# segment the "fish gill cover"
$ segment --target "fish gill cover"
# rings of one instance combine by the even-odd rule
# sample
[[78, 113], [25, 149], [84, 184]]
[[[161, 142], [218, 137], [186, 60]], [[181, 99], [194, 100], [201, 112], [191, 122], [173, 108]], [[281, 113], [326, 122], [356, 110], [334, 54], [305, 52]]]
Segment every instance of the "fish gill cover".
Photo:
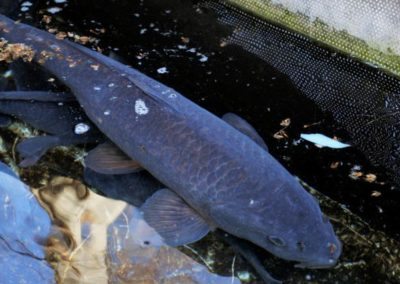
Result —
[[369, 0], [365, 1], [355, 0], [341, 0], [337, 1], [321, 0], [298, 1], [288, 0], [227, 0], [226, 2], [248, 11], [263, 19], [277, 23], [341, 51], [349, 55], [377, 66], [398, 76], [400, 75], [400, 37], [398, 27], [400, 23], [400, 2], [393, 0]]

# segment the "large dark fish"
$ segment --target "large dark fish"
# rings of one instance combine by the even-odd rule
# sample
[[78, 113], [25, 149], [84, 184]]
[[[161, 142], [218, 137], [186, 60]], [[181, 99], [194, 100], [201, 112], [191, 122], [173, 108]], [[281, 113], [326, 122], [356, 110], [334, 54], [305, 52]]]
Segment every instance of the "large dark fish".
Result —
[[0, 16], [0, 35], [11, 42], [22, 42], [32, 47], [35, 52], [34, 59], [71, 89], [89, 117], [118, 147], [169, 188], [158, 191], [143, 205], [144, 217], [163, 237], [167, 244], [178, 245], [195, 241], [203, 237], [211, 229], [218, 227], [234, 235], [249, 240], [282, 258], [301, 262], [298, 266], [314, 268], [330, 267], [335, 264], [341, 252], [341, 245], [335, 234], [329, 221], [322, 213], [315, 199], [303, 189], [290, 173], [279, 164], [266, 150], [247, 135], [254, 136], [250, 127], [240, 131], [185, 98], [173, 90], [135, 70], [90, 50], [67, 41], [57, 39], [51, 34], [23, 24], [18, 24], [4, 16]]
[[338, 54], [316, 44], [309, 39], [277, 26], [258, 19], [225, 3], [227, 1], [207, 1], [202, 5], [211, 9], [217, 13], [220, 22], [232, 27], [232, 33], [226, 40], [226, 44], [237, 45], [254, 54], [287, 76], [304, 95], [312, 100], [323, 110], [328, 112], [349, 132], [355, 145], [376, 165], [384, 167], [395, 183], [400, 187], [400, 110], [400, 80], [389, 76], [380, 70], [376, 70], [349, 57]]

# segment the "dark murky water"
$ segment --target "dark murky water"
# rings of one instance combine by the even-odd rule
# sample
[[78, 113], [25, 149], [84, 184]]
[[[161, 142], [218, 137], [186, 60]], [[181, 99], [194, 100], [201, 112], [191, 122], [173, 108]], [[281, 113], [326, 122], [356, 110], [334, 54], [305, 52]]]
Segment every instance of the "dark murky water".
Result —
[[[215, 14], [211, 11], [198, 6], [200, 1], [118, 1], [86, 1], [70, 0], [58, 4], [52, 1], [39, 1], [22, 13], [20, 18], [43, 28], [73, 33], [91, 38], [87, 45], [95, 45], [106, 53], [110, 53], [150, 76], [172, 87], [211, 112], [221, 115], [227, 112], [235, 112], [251, 122], [264, 138], [272, 153], [294, 174], [339, 204], [323, 199], [323, 205], [342, 227], [340, 235], [345, 245], [342, 265], [338, 269], [330, 271], [293, 271], [291, 265], [260, 252], [275, 275], [288, 279], [288, 284], [311, 281], [329, 283], [366, 283], [378, 275], [377, 271], [367, 271], [374, 265], [372, 248], [377, 246], [373, 238], [370, 245], [350, 243], [357, 239], [344, 229], [352, 230], [361, 238], [377, 237], [381, 247], [397, 247], [390, 239], [400, 238], [400, 226], [396, 218], [400, 192], [393, 189], [382, 168], [373, 167], [363, 155], [355, 148], [336, 150], [316, 147], [310, 143], [299, 139], [301, 132], [322, 133], [331, 137], [336, 136], [347, 142], [350, 135], [334, 121], [329, 113], [322, 112], [317, 105], [302, 95], [284, 75], [261, 60], [238, 47], [223, 44], [223, 39], [231, 34], [232, 28], [217, 23]], [[251, 269], [239, 257], [234, 264], [234, 254], [211, 235], [193, 247], [201, 259], [187, 248], [183, 248], [184, 252], [210, 265], [214, 271], [226, 275], [240, 272], [243, 280]], [[23, 171], [23, 177], [32, 185], [38, 187], [41, 179], [60, 174], [80, 178], [82, 168], [69, 156], [58, 151], [47, 156], [40, 166]], [[376, 268], [382, 281], [395, 281], [400, 279], [398, 271], [389, 266]], [[2, 131], [2, 136], [8, 145], [12, 145], [15, 136], [9, 131]], [[208, 277], [187, 282], [177, 280], [167, 283], [211, 283]], [[359, 216], [371, 227], [352, 215], [342, 212], [344, 206]], [[399, 266], [398, 251], [393, 253], [393, 266]], [[52, 16], [52, 20], [47, 24], [42, 21], [44, 15]], [[290, 117], [290, 126], [283, 126], [282, 121]], [[181, 253], [175, 250], [173, 258], [181, 258]], [[56, 13], [52, 14], [49, 8], [62, 8]], [[204, 271], [205, 267], [197, 263], [187, 265], [199, 265], [199, 270]], [[367, 174], [373, 174], [378, 179], [371, 178], [367, 181]], [[145, 252], [148, 261], [154, 253]], [[251, 283], [257, 283], [256, 276], [251, 276]], [[212, 278], [220, 284], [223, 278]], [[56, 162], [61, 156], [66, 163]], [[384, 236], [372, 229], [384, 231]], [[394, 270], [397, 277], [388, 276]], [[159, 270], [157, 276], [168, 272]], [[145, 261], [141, 265], [145, 270]]]

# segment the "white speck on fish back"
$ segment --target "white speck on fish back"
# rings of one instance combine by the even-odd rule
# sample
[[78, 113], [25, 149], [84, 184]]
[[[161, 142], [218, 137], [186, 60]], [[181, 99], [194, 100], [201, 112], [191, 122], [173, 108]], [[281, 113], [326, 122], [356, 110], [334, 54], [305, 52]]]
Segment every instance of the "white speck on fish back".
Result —
[[109, 85], [108, 83], [108, 87], [110, 87], [110, 88], [115, 86], [115, 84], [114, 83], [110, 83]]
[[137, 101], [136, 99], [135, 106], [135, 110], [136, 114], [140, 115], [144, 115], [148, 114], [149, 110], [144, 101], [140, 99], [138, 99]]
[[75, 134], [80, 135], [85, 133], [89, 131], [90, 130], [90, 126], [84, 123], [77, 123], [79, 124], [75, 125], [74, 132]]
[[50, 7], [52, 8], [48, 8], [47, 11], [52, 14], [55, 14], [61, 11], [63, 9], [59, 7]]
[[177, 97], [177, 94], [176, 93], [172, 93], [170, 94], [169, 94], [168, 98], [173, 99]]
[[111, 111], [109, 110], [105, 110], [104, 113], [104, 115], [108, 116], [109, 114], [110, 116]]
[[101, 87], [96, 86], [92, 88], [96, 91], [100, 91], [101, 89]]

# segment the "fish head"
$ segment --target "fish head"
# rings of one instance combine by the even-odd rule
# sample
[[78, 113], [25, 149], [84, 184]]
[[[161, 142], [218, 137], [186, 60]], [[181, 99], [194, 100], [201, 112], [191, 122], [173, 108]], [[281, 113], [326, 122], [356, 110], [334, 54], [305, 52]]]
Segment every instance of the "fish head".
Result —
[[221, 228], [234, 235], [246, 239], [279, 257], [287, 260], [299, 262], [295, 267], [306, 268], [328, 268], [336, 265], [342, 250], [342, 245], [335, 233], [328, 217], [323, 214], [315, 198], [306, 191], [294, 180], [293, 182], [285, 183], [276, 190], [261, 191], [258, 195], [252, 192], [252, 198], [241, 196], [236, 201], [234, 206], [231, 202], [227, 203], [220, 208], [218, 221]]

